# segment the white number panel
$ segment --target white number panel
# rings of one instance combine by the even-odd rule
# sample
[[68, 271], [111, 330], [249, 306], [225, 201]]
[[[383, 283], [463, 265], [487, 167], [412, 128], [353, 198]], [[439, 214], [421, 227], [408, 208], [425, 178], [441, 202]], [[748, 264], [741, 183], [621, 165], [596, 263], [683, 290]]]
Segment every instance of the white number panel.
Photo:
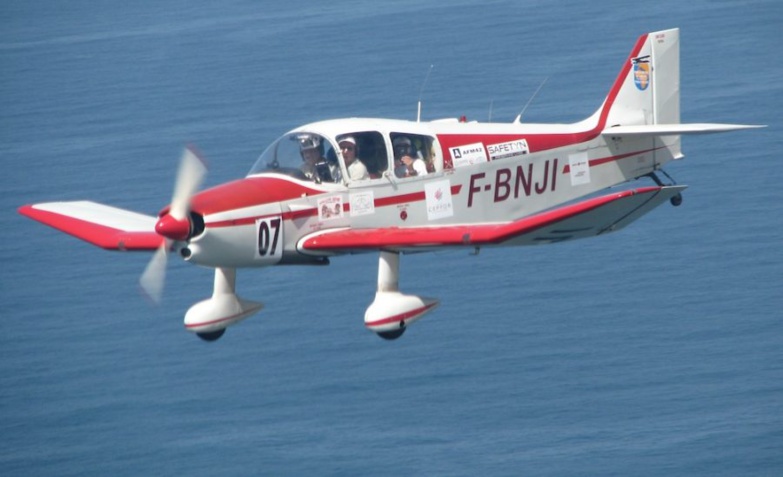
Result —
[[270, 265], [278, 263], [281, 259], [284, 240], [283, 239], [282, 216], [273, 216], [258, 219], [256, 223], [257, 241], [256, 258], [261, 261]]

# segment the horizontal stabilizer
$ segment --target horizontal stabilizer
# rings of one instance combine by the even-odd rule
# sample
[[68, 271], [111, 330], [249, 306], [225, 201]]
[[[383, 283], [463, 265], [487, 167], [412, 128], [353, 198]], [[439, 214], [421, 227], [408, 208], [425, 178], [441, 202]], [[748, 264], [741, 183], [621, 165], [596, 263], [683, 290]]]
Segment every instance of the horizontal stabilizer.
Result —
[[92, 244], [109, 250], [156, 250], [163, 242], [163, 238], [155, 232], [156, 218], [130, 211], [89, 201], [75, 201], [71, 202], [55, 202], [21, 206], [19, 213]]
[[683, 191], [686, 186], [667, 186], [663, 187], [647, 187], [614, 193], [543, 212], [508, 223], [496, 224], [420, 227], [410, 228], [335, 229], [316, 232], [300, 240], [297, 247], [302, 253], [321, 254], [348, 253], [380, 249], [401, 251], [453, 246], [530, 245], [556, 242], [599, 235], [621, 229], [659, 205]]
[[726, 132], [731, 131], [767, 127], [763, 125], [750, 125], [707, 123], [690, 123], [688, 124], [656, 124], [646, 125], [616, 126], [605, 129], [601, 134], [605, 136], [643, 136], [641, 137], [672, 135], [705, 134]]

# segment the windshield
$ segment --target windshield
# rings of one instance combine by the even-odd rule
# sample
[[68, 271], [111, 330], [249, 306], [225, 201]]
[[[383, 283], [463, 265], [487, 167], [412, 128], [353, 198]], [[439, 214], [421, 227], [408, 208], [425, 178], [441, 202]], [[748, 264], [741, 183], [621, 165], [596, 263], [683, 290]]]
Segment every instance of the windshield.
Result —
[[340, 169], [335, 151], [331, 143], [322, 136], [314, 133], [299, 132], [285, 135], [275, 141], [263, 152], [250, 171], [249, 175], [265, 172], [273, 172], [289, 175], [298, 179], [318, 182], [341, 182], [342, 178]]

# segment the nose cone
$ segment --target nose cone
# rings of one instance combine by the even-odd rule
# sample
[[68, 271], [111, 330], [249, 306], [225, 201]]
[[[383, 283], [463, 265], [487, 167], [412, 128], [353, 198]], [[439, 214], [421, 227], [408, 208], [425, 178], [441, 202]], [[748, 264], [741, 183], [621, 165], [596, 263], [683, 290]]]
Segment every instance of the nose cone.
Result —
[[155, 229], [158, 234], [162, 236], [173, 240], [182, 241], [187, 240], [190, 234], [191, 226], [190, 222], [188, 218], [176, 219], [169, 214], [164, 214], [158, 221], [155, 226]]

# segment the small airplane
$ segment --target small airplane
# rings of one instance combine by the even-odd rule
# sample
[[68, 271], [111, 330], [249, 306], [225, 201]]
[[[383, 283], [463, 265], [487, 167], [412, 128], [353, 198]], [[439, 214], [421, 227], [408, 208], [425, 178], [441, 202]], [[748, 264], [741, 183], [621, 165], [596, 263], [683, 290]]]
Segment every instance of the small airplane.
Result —
[[[522, 124], [520, 115], [511, 123], [482, 123], [461, 118], [426, 121], [359, 118], [328, 120], [304, 125], [282, 135], [265, 150], [245, 178], [197, 192], [207, 169], [192, 148], [186, 148], [177, 174], [171, 204], [154, 217], [88, 201], [52, 202], [21, 206], [19, 213], [107, 250], [155, 251], [141, 278], [141, 287], [155, 302], [161, 298], [168, 254], [175, 252], [188, 262], [215, 269], [213, 295], [189, 308], [184, 319], [185, 328], [207, 341], [219, 339], [228, 328], [262, 309], [264, 304], [240, 298], [235, 292], [236, 268], [297, 264], [325, 265], [336, 255], [379, 252], [377, 291], [364, 316], [366, 327], [385, 339], [397, 339], [411, 324], [439, 305], [439, 300], [399, 292], [399, 262], [401, 254], [459, 247], [478, 251], [481, 247], [547, 244], [599, 235], [621, 229], [668, 200], [677, 207], [686, 186], [663, 182], [658, 174], [669, 161], [682, 159], [681, 136], [764, 127], [752, 125], [698, 123], [680, 124], [679, 29], [647, 33], [638, 38], [602, 105], [590, 118], [571, 124]], [[598, 195], [601, 190], [646, 177], [649, 185]]]

